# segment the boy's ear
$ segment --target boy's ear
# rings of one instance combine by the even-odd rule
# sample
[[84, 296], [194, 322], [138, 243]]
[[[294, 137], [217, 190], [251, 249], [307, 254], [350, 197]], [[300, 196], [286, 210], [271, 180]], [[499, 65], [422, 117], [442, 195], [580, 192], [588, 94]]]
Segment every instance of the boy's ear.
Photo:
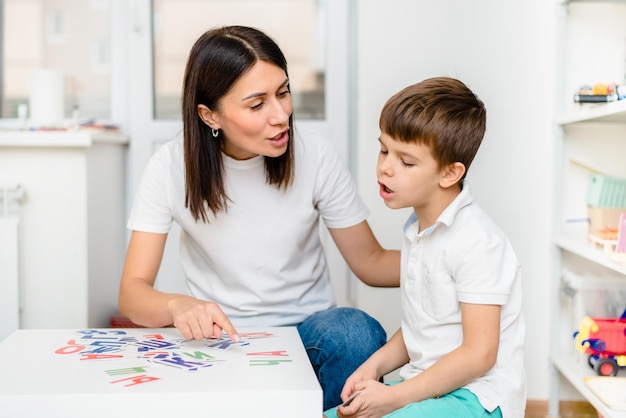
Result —
[[440, 187], [447, 188], [459, 183], [465, 174], [466, 173], [466, 169], [464, 164], [459, 162], [455, 162], [448, 165], [443, 169], [442, 174], [440, 181]]
[[220, 128], [219, 124], [216, 120], [214, 116], [214, 112], [205, 105], [199, 104], [197, 108], [198, 115], [206, 125], [216, 130]]

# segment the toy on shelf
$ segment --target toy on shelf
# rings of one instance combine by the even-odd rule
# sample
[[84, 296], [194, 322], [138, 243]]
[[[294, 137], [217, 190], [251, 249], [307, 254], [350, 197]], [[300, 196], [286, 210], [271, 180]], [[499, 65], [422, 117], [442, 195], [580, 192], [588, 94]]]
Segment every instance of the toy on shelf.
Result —
[[588, 363], [596, 372], [600, 376], [616, 376], [620, 367], [626, 367], [626, 308], [620, 318], [598, 318], [584, 317], [581, 322], [580, 329], [574, 333], [577, 350], [584, 354], [589, 354]]
[[624, 99], [626, 95], [626, 86], [613, 83], [607, 84], [601, 83], [597, 83], [593, 85], [586, 84], [581, 86], [574, 96], [574, 102], [579, 103], [602, 103], [611, 102]]
[[617, 263], [626, 263], [626, 178], [611, 176], [601, 172], [596, 169], [576, 160], [570, 160], [571, 163], [588, 171], [588, 182], [586, 198], [589, 227], [588, 232], [588, 237], [592, 246], [603, 248], [604, 252], [608, 258]]

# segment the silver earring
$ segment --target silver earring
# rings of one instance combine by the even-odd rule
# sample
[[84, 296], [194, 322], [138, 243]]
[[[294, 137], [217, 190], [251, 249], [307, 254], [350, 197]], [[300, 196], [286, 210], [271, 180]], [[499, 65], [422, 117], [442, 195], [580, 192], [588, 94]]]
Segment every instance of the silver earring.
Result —
[[217, 138], [219, 135], [219, 129], [215, 129], [211, 128], [211, 133], [214, 138]]

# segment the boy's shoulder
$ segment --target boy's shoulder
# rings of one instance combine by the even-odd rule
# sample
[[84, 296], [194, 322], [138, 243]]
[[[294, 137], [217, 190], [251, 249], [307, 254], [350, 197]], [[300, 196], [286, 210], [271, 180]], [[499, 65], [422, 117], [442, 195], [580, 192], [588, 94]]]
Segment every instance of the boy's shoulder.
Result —
[[495, 221], [474, 199], [469, 185], [465, 184], [462, 190], [453, 203], [446, 208], [439, 218], [446, 226], [447, 233], [460, 245], [470, 247], [478, 242], [483, 240], [500, 241], [508, 245], [508, 238], [500, 227]]

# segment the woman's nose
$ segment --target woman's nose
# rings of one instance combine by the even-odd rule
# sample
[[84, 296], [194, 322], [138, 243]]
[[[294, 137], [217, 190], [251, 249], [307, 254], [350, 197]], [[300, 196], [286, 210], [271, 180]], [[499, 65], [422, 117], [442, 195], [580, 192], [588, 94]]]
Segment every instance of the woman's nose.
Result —
[[271, 114], [270, 119], [270, 123], [276, 125], [283, 124], [287, 124], [290, 116], [292, 112], [292, 103], [290, 99], [285, 99], [283, 100], [274, 100], [272, 106]]

